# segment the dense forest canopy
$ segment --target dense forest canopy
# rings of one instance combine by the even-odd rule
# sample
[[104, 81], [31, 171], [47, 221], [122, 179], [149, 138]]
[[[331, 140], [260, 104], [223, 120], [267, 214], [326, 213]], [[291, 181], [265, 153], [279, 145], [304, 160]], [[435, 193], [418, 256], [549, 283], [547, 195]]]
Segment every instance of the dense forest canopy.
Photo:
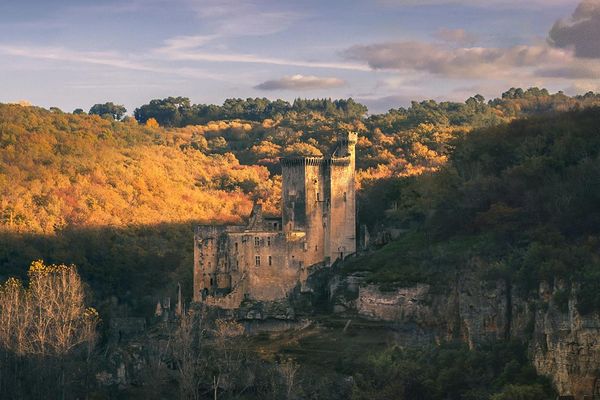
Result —
[[[541, 282], [556, 283], [565, 288], [555, 300], [566, 308], [571, 289], [576, 288], [579, 312], [586, 313], [600, 310], [600, 260], [597, 249], [600, 243], [599, 182], [600, 137], [598, 127], [600, 120], [600, 107], [554, 115], [517, 120], [509, 124], [474, 131], [453, 140], [448, 162], [436, 172], [404, 179], [395, 177], [372, 183], [362, 193], [362, 217], [368, 221], [394, 220], [391, 225], [403, 227], [408, 233], [373, 256], [354, 260], [347, 267], [348, 272], [368, 268], [371, 281], [387, 285], [399, 285], [429, 282], [443, 288], [448, 280], [457, 274], [474, 273], [484, 280], [506, 279], [507, 283], [523, 294], [535, 294]], [[395, 202], [397, 209], [385, 211], [385, 203]]]
[[[357, 181], [362, 208], [360, 218], [372, 227], [383, 218], [370, 210], [383, 210], [399, 200], [389, 193], [388, 184], [391, 180], [405, 186], [420, 176], [417, 189], [404, 191], [399, 199], [406, 202], [415, 197], [436, 201], [436, 196], [420, 194], [430, 173], [447, 174], [448, 159], [456, 169], [460, 152], [452, 152], [461, 140], [485, 140], [487, 132], [518, 129], [519, 124], [506, 127], [505, 123], [521, 118], [600, 105], [600, 95], [592, 93], [573, 97], [536, 88], [525, 90], [513, 88], [492, 101], [476, 95], [462, 103], [429, 101], [413, 102], [410, 107], [393, 109], [384, 114], [368, 115], [366, 107], [351, 100], [306, 100], [228, 99], [221, 105], [194, 105], [186, 97], [171, 97], [140, 106], [134, 113], [136, 119], [125, 116], [122, 106], [109, 102], [93, 106], [89, 116], [79, 109], [72, 113], [18, 105], [0, 104], [0, 231], [7, 245], [0, 248], [1, 274], [23, 274], [31, 260], [42, 258], [55, 263], [75, 262], [101, 298], [111, 295], [138, 300], [146, 298], [148, 307], [157, 290], [170, 290], [178, 279], [188, 285], [191, 268], [191, 229], [194, 223], [236, 222], [247, 216], [254, 200], [262, 200], [268, 213], [278, 213], [280, 185], [278, 157], [289, 155], [320, 155], [328, 152], [339, 131], [358, 131], [357, 158]], [[500, 136], [490, 143], [490, 156], [462, 168], [490, 179], [483, 167], [490, 157], [515, 157], [506, 137]], [[595, 150], [583, 138], [556, 148], [574, 159]], [[506, 189], [491, 211], [479, 204], [477, 213], [518, 213], [520, 209], [503, 196], [513, 191]], [[541, 161], [555, 162], [558, 154], [546, 154], [541, 146], [542, 153], [530, 167], [549, 168]], [[549, 139], [539, 138], [522, 152], [530, 154]], [[452, 175], [437, 185], [438, 192], [458, 178]], [[453, 193], [446, 201], [454, 207], [459, 196]], [[411, 209], [417, 219], [429, 214]], [[474, 154], [485, 155], [487, 150], [477, 149]], [[514, 146], [524, 144], [517, 138]]]

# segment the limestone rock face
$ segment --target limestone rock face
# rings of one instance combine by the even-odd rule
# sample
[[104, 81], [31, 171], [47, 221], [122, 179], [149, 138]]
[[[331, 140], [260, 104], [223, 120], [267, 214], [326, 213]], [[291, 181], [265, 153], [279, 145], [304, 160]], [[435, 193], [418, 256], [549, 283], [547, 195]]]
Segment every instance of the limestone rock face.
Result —
[[358, 287], [358, 298], [356, 304], [358, 313], [366, 317], [390, 321], [400, 321], [417, 320], [424, 321], [432, 317], [430, 308], [424, 303], [427, 301], [430, 288], [429, 285], [419, 285], [409, 288], [402, 288], [388, 292], [383, 292], [374, 285], [367, 285]]
[[582, 316], [577, 312], [574, 299], [570, 299], [567, 313], [561, 313], [552, 303], [545, 312], [541, 310], [536, 313], [536, 325], [531, 346], [532, 360], [539, 373], [551, 376], [560, 393], [572, 395], [577, 399], [581, 399], [585, 396], [600, 395], [600, 386], [598, 382], [600, 375], [600, 319], [598, 315], [588, 316]]
[[334, 312], [347, 315], [354, 314], [365, 318], [393, 322], [399, 326], [408, 327], [400, 337], [404, 344], [422, 343], [424, 338], [432, 342], [456, 339], [461, 339], [472, 348], [488, 340], [501, 340], [515, 338], [529, 341], [530, 357], [538, 372], [551, 378], [561, 395], [572, 395], [578, 400], [593, 394], [600, 395], [600, 315], [582, 316], [577, 312], [574, 294], [569, 301], [568, 312], [562, 312], [553, 299], [557, 290], [565, 289], [563, 284], [541, 284], [537, 296], [526, 296], [502, 280], [488, 282], [477, 279], [477, 274], [465, 272], [459, 276], [442, 291], [423, 284], [386, 290], [365, 282], [360, 276], [334, 277], [330, 282], [331, 304]]

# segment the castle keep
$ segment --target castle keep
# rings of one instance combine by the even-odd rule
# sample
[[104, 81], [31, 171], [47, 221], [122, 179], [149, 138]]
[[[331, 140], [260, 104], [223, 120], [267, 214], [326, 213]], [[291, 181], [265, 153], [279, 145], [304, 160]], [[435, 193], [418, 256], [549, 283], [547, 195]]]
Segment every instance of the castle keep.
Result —
[[265, 218], [260, 204], [255, 204], [247, 225], [209, 226], [197, 226], [194, 237], [194, 301], [201, 301], [226, 308], [235, 308], [245, 299], [269, 301], [284, 298], [298, 283], [303, 284], [311, 267], [317, 265], [328, 265], [356, 251], [356, 212], [354, 180], [355, 176], [355, 146], [358, 136], [354, 133], [347, 133], [341, 137], [328, 157], [302, 157], [281, 159], [283, 184], [282, 191], [281, 217]]

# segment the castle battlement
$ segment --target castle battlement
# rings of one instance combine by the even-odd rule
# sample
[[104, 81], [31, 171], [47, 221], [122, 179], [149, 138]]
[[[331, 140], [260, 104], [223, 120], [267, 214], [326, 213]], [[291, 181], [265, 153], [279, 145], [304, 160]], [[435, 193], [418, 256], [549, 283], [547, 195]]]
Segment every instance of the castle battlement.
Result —
[[320, 157], [296, 157], [294, 158], [280, 158], [280, 164], [285, 167], [302, 166], [308, 165], [311, 166], [326, 166], [333, 165], [348, 166], [351, 162], [350, 157], [344, 157], [340, 158], [332, 157], [328, 158]]
[[282, 172], [282, 217], [272, 218], [263, 217], [261, 204], [255, 204], [247, 225], [197, 226], [194, 237], [194, 301], [203, 301], [226, 308], [234, 308], [244, 299], [268, 301], [284, 298], [299, 282], [304, 283], [312, 265], [328, 265], [356, 251], [355, 154], [356, 133], [346, 133], [340, 137], [332, 153], [327, 157], [301, 157], [281, 158]]

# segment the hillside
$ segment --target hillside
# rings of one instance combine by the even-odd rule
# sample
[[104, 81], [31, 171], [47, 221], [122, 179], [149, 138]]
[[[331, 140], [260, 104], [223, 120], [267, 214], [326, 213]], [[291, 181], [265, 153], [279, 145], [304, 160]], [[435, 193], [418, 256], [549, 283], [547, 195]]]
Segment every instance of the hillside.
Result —
[[505, 279], [526, 295], [535, 294], [541, 282], [565, 281], [565, 292], [557, 295], [565, 308], [572, 283], [577, 288], [578, 308], [584, 314], [600, 310], [600, 282], [598, 250], [600, 239], [599, 181], [600, 135], [598, 130], [600, 108], [594, 108], [542, 117], [534, 117], [473, 132], [452, 142], [453, 151], [447, 164], [437, 172], [407, 179], [390, 179], [378, 182], [362, 194], [376, 205], [387, 199], [388, 205], [395, 201], [397, 210], [385, 211], [385, 206], [364, 205], [373, 221], [386, 219], [390, 225], [402, 228], [407, 232], [397, 241], [366, 257], [354, 260], [346, 266], [347, 272], [368, 269], [371, 282], [394, 286], [426, 282], [443, 288], [451, 277], [477, 265], [477, 272], [483, 280]]
[[[378, 115], [365, 115], [366, 108], [350, 100], [298, 100], [292, 104], [264, 99], [228, 100], [221, 106], [210, 106], [211, 114], [201, 114], [207, 109], [176, 98], [153, 101], [136, 112], [139, 122], [128, 116], [117, 122], [113, 116], [86, 115], [14, 105], [0, 105], [0, 232], [6, 245], [0, 249], [0, 270], [4, 276], [24, 274], [31, 260], [42, 258], [49, 262], [76, 263], [100, 303], [112, 297], [150, 313], [157, 296], [172, 292], [178, 281], [183, 283], [185, 293], [189, 293], [191, 277], [191, 228], [197, 222], [233, 222], [247, 216], [253, 200], [262, 200], [268, 213], [278, 213], [280, 184], [277, 163], [278, 157], [293, 154], [318, 155], [326, 153], [340, 130], [355, 130], [361, 135], [357, 148], [357, 174], [361, 209], [358, 217], [372, 228], [385, 217], [381, 212], [398, 198], [414, 218], [398, 217], [404, 226], [418, 224], [428, 212], [449, 180], [437, 181], [429, 175], [446, 165], [456, 143], [464, 137], [486, 137], [474, 128], [501, 126], [517, 117], [590, 106], [600, 103], [600, 96], [592, 93], [583, 96], [571, 97], [534, 88], [529, 90], [511, 89], [500, 98], [486, 102], [478, 95], [462, 103], [426, 101]], [[141, 123], [152, 117], [165, 127]], [[434, 193], [420, 193], [430, 187]], [[458, 194], [449, 194], [440, 203]], [[439, 176], [450, 174], [447, 168]], [[413, 199], [418, 205], [406, 204]]]
[[[282, 155], [326, 153], [338, 130], [354, 129], [361, 134], [357, 154], [360, 218], [376, 239], [387, 229], [398, 233], [396, 240], [322, 272], [334, 281], [312, 279], [315, 290], [297, 300], [297, 320], [279, 320], [284, 326], [301, 328], [240, 338], [241, 323], [208, 320], [200, 349], [190, 346], [192, 321], [182, 320], [169, 353], [155, 355], [165, 337], [160, 324], [151, 325], [150, 331], [73, 366], [73, 376], [82, 376], [78, 366], [93, 359], [85, 371], [117, 376], [122, 364], [130, 371], [122, 387], [130, 397], [146, 398], [182, 384], [183, 370], [150, 367], [152, 357], [183, 357], [182, 349], [204, 361], [188, 365], [199, 390], [210, 393], [215, 375], [227, 370], [236, 383], [222, 389], [224, 394], [261, 398], [261, 391], [276, 393], [286, 386], [274, 378], [297, 373], [296, 389], [313, 398], [474, 398], [542, 400], [572, 390], [587, 394], [596, 370], [594, 318], [600, 307], [598, 180], [600, 108], [594, 108], [598, 95], [576, 98], [526, 91], [488, 102], [473, 97], [464, 104], [425, 102], [375, 116], [337, 115], [324, 100], [325, 109], [292, 110], [272, 118], [199, 121], [199, 125], [163, 127], [125, 120], [0, 104], [0, 274], [24, 277], [31, 260], [76, 264], [88, 290], [88, 303], [98, 308], [101, 321], [111, 321], [113, 316], [151, 316], [160, 296], [173, 296], [179, 281], [187, 297], [191, 290], [193, 224], [233, 222], [246, 217], [254, 200], [261, 199], [270, 213], [277, 213], [280, 188], [277, 160]], [[376, 318], [365, 314], [357, 298], [388, 299], [400, 290], [409, 301], [393, 310], [401, 319]], [[255, 315], [263, 315], [259, 304], [246, 304]], [[358, 278], [352, 290], [344, 282]], [[563, 365], [574, 365], [576, 370], [563, 371]], [[107, 323], [99, 329], [109, 337]], [[319, 297], [319, 286], [328, 289]], [[115, 337], [104, 339], [114, 346]], [[113, 389], [97, 388], [100, 394]]]

